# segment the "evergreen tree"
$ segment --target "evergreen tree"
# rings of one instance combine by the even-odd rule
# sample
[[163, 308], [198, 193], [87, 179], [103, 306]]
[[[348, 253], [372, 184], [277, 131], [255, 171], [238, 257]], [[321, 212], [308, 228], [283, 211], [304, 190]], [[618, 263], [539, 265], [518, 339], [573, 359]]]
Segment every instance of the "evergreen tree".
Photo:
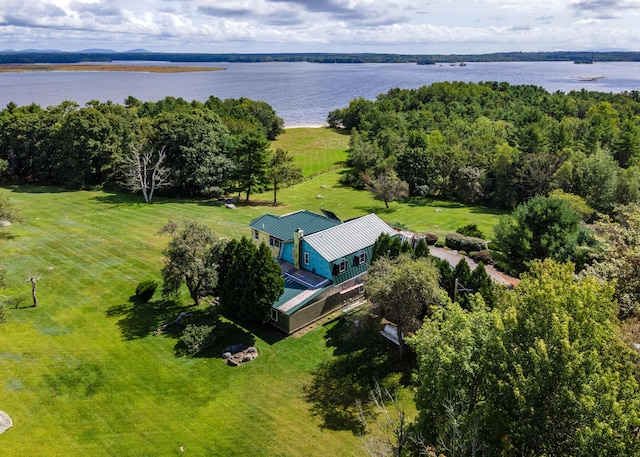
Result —
[[228, 243], [221, 257], [218, 293], [222, 307], [237, 317], [263, 323], [269, 319], [272, 304], [284, 293], [284, 280], [281, 269], [273, 257], [271, 250], [263, 243], [257, 248], [247, 237], [242, 237], [240, 241], [234, 240]]

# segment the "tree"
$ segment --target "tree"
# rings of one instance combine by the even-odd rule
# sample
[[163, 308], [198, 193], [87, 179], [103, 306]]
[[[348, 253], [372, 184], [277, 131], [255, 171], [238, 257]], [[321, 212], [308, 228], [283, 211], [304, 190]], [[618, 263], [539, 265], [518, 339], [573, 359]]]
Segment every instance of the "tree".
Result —
[[33, 307], [37, 307], [39, 303], [36, 292], [37, 286], [37, 281], [41, 279], [40, 275], [36, 275], [29, 273], [25, 281], [31, 283], [31, 292], [33, 304]]
[[434, 311], [432, 318], [425, 321], [422, 327], [408, 342], [416, 352], [418, 360], [416, 403], [419, 414], [414, 428], [423, 441], [432, 445], [448, 456], [474, 456], [484, 447], [486, 438], [479, 429], [487, 420], [491, 413], [486, 406], [488, 396], [491, 365], [490, 356], [497, 325], [495, 317], [483, 304], [474, 301], [473, 311], [465, 311], [459, 304], [449, 302]]
[[204, 110], [165, 112], [153, 119], [153, 131], [149, 139], [149, 149], [158, 151], [166, 147], [166, 158], [162, 163], [171, 170], [170, 177], [173, 192], [183, 196], [219, 196], [228, 184], [235, 166], [231, 158], [231, 139], [225, 126], [215, 113]]
[[288, 151], [278, 147], [275, 152], [273, 152], [269, 163], [268, 174], [270, 180], [273, 186], [273, 204], [277, 204], [277, 193], [278, 189], [281, 184], [289, 184], [302, 178], [302, 171], [300, 168], [293, 165], [293, 157], [289, 155]]
[[240, 136], [236, 146], [236, 174], [240, 191], [246, 192], [246, 199], [247, 203], [252, 190], [266, 182], [268, 163], [267, 150], [269, 143], [265, 137], [260, 133], [256, 131], [250, 131]]
[[139, 190], [142, 192], [146, 203], [150, 203], [156, 189], [170, 186], [171, 182], [169, 178], [170, 173], [170, 169], [163, 166], [166, 156], [166, 151], [164, 147], [157, 151], [150, 149], [144, 149], [141, 153], [137, 147], [132, 146], [131, 154], [125, 158], [127, 164], [126, 175], [127, 179], [126, 183], [128, 188], [135, 192]]
[[627, 168], [629, 165], [636, 164], [640, 158], [640, 128], [638, 128], [637, 124], [630, 119], [626, 119], [622, 124], [618, 138], [613, 147], [614, 158], [618, 163], [621, 168]]
[[574, 171], [574, 183], [575, 193], [585, 199], [588, 205], [600, 211], [607, 212], [611, 211], [615, 205], [616, 201], [616, 192], [618, 188], [618, 176], [620, 169], [615, 160], [609, 154], [599, 151], [578, 162]]
[[499, 223], [494, 227], [494, 244], [499, 252], [495, 262], [509, 272], [519, 273], [525, 271], [533, 259], [544, 259], [548, 257], [561, 261], [571, 259], [574, 252], [567, 247], [573, 247], [579, 231], [580, 214], [569, 206], [564, 200], [558, 198], [539, 196], [519, 205], [510, 215], [501, 216]]
[[594, 276], [604, 281], [610, 281], [615, 280], [615, 297], [618, 303], [620, 316], [625, 318], [637, 315], [640, 311], [640, 278], [638, 274], [640, 270], [640, 208], [637, 203], [618, 208], [613, 217], [598, 221], [592, 225], [597, 235], [602, 242], [603, 254], [585, 270], [584, 274]]
[[386, 233], [382, 233], [376, 240], [372, 248], [372, 252], [371, 261], [372, 264], [381, 257], [390, 257], [391, 248], [394, 240], [390, 235]]
[[383, 257], [379, 258], [370, 268], [366, 285], [366, 294], [373, 304], [381, 310], [385, 318], [396, 324], [398, 333], [400, 355], [403, 354], [405, 338], [413, 331], [419, 327], [420, 318], [431, 313], [432, 306], [440, 303], [439, 272], [429, 258], [412, 259], [410, 254], [404, 254], [394, 259]]
[[284, 293], [284, 280], [280, 267], [273, 257], [271, 250], [263, 243], [258, 247], [245, 237], [238, 240], [231, 240], [226, 246], [221, 256], [220, 263], [220, 279], [218, 289], [221, 306], [237, 317], [264, 323], [270, 318], [272, 304]]
[[398, 392], [384, 388], [376, 381], [373, 388], [369, 393], [369, 407], [373, 409], [373, 417], [358, 400], [359, 419], [365, 430], [371, 433], [364, 438], [364, 448], [371, 457], [385, 457], [390, 456], [401, 457], [405, 455], [405, 450], [411, 441], [410, 424], [405, 411], [398, 397]]
[[15, 222], [21, 221], [22, 219], [20, 212], [9, 200], [8, 198], [3, 195], [0, 195], [0, 221]]
[[[492, 455], [559, 456], [592, 456], [595, 448], [602, 455], [636, 455], [640, 449], [636, 432], [640, 423], [640, 403], [634, 358], [620, 338], [612, 286], [592, 278], [575, 279], [572, 265], [547, 260], [533, 263], [529, 274], [525, 274], [514, 291], [501, 295], [493, 310], [489, 310], [479, 301], [467, 312], [454, 303], [436, 311], [410, 341], [418, 356], [418, 389], [416, 400], [419, 411], [418, 428], [432, 444], [443, 442], [442, 451], [446, 451], [451, 425], [462, 424], [466, 443], [477, 432], [475, 439]], [[446, 405], [451, 401], [460, 406], [455, 424], [447, 420]]]
[[177, 294], [182, 284], [186, 284], [194, 304], [199, 306], [201, 298], [212, 295], [217, 284], [218, 274], [218, 264], [219, 258], [226, 244], [225, 239], [216, 239], [209, 229], [205, 226], [192, 221], [186, 221], [181, 230], [176, 223], [170, 221], [167, 225], [161, 229], [160, 233], [168, 233], [171, 238], [166, 248], [163, 252], [165, 256], [165, 265], [162, 269], [163, 285], [163, 295], [168, 296]]
[[404, 181], [400, 180], [394, 170], [388, 170], [373, 178], [368, 176], [363, 177], [368, 188], [373, 192], [377, 199], [384, 201], [386, 208], [389, 208], [389, 202], [399, 200], [408, 197], [408, 184]]

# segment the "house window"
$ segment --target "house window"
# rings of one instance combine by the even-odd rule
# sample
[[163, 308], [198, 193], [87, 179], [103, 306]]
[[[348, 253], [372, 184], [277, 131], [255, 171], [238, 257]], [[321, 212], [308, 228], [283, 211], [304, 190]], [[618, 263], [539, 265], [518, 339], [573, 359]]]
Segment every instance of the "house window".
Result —
[[278, 322], [278, 311], [274, 308], [272, 308], [271, 311], [271, 320]]
[[310, 257], [308, 252], [304, 252], [304, 263], [305, 265], [309, 265], [310, 263]]
[[346, 271], [346, 267], [347, 265], [346, 260], [342, 260], [339, 265], [339, 273], [342, 273]]
[[270, 237], [270, 246], [277, 248], [280, 248], [281, 246], [281, 242], [279, 239], [272, 237]]
[[358, 265], [362, 265], [366, 263], [366, 252], [363, 252], [365, 253], [361, 253], [358, 257], [357, 255], [357, 263]]
[[259, 238], [259, 231], [254, 229], [253, 231], [253, 235], [254, 239], [258, 240]]

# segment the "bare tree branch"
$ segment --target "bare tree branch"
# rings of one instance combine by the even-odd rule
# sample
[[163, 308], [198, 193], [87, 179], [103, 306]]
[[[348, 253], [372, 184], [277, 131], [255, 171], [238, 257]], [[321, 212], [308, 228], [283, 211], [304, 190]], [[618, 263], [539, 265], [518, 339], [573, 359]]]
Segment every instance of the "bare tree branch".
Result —
[[126, 185], [134, 192], [141, 191], [144, 197], [146, 203], [150, 203], [156, 189], [169, 186], [171, 184], [170, 177], [170, 169], [163, 166], [166, 156], [166, 148], [163, 146], [158, 152], [151, 149], [146, 149], [141, 152], [135, 145], [131, 145], [131, 155], [124, 159], [127, 164], [126, 175]]

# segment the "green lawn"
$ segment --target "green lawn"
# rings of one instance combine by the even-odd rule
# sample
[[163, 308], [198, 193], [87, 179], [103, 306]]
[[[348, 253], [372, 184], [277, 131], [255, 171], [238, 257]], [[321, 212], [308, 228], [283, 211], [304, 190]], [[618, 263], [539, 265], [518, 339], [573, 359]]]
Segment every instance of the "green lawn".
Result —
[[[0, 437], [1, 456], [161, 456], [184, 455], [236, 456], [291, 456], [362, 455], [360, 440], [350, 425], [331, 419], [333, 407], [322, 399], [332, 398], [334, 389], [353, 384], [353, 362], [342, 366], [341, 357], [361, 354], [361, 362], [382, 360], [380, 350], [394, 354], [394, 348], [380, 341], [377, 354], [367, 355], [373, 346], [341, 352], [336, 347], [338, 325], [321, 326], [299, 338], [284, 338], [274, 329], [246, 329], [225, 321], [221, 326], [223, 341], [206, 357], [189, 358], [179, 355], [177, 334], [153, 335], [155, 328], [173, 319], [189, 303], [185, 296], [182, 303], [163, 303], [158, 293], [149, 305], [136, 304], [131, 298], [139, 280], [158, 278], [167, 239], [156, 234], [168, 219], [191, 219], [206, 224], [219, 236], [236, 237], [249, 234], [248, 221], [266, 212], [284, 213], [300, 209], [331, 209], [344, 219], [375, 212], [390, 223], [400, 222], [415, 230], [442, 233], [472, 221], [488, 234], [498, 215], [493, 210], [432, 201], [393, 203], [388, 211], [368, 193], [339, 186], [339, 170], [318, 174], [338, 161], [337, 154], [322, 165], [314, 162], [308, 167], [318, 176], [280, 192], [281, 206], [269, 206], [271, 193], [253, 196], [250, 204], [230, 210], [210, 202], [158, 199], [151, 205], [142, 204], [140, 196], [94, 191], [68, 192], [52, 188], [29, 187], [0, 188], [0, 192], [23, 210], [24, 222], [10, 227], [11, 239], [0, 239], [0, 263], [7, 268], [9, 287], [0, 294], [25, 297], [19, 309], [8, 309], [8, 322], [0, 324], [0, 408], [14, 419], [14, 427]], [[243, 367], [227, 368], [218, 357], [224, 345], [240, 341], [256, 344], [261, 357]], [[38, 274], [39, 308], [29, 307], [30, 284], [23, 282], [29, 273]], [[382, 376], [396, 369], [372, 364], [366, 376]], [[336, 143], [327, 138], [327, 156], [332, 156]], [[309, 399], [308, 386], [316, 385], [316, 394]], [[299, 149], [291, 142], [288, 149], [296, 156]], [[322, 149], [317, 151], [318, 160], [325, 160]], [[300, 131], [299, 139], [312, 133]], [[309, 155], [312, 148], [301, 146]]]
[[330, 169], [340, 167], [347, 157], [347, 151], [349, 140], [349, 135], [338, 131], [326, 128], [294, 128], [286, 130], [284, 134], [280, 135], [277, 140], [272, 142], [270, 149], [275, 150], [279, 147], [290, 152], [294, 157], [294, 163], [301, 168], [305, 177], [312, 176]]

